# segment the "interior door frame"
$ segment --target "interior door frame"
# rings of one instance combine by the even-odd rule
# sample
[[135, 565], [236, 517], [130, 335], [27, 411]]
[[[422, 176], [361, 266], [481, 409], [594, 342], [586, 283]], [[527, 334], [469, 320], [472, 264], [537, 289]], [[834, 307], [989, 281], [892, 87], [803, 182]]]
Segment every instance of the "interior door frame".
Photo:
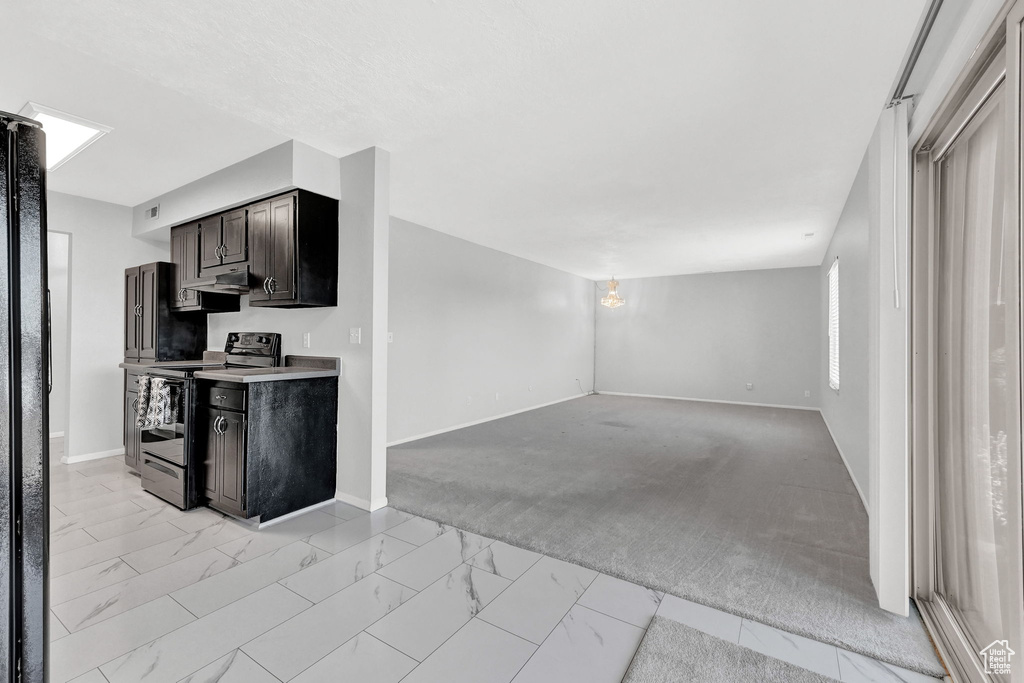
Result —
[[[1007, 137], [1009, 166], [1004, 195], [1007, 201], [1006, 214], [1020, 234], [1021, 221], [1021, 71], [1024, 0], [1010, 0], [1001, 11], [945, 99], [912, 152], [913, 172], [911, 236], [912, 311], [911, 322], [912, 363], [911, 368], [912, 415], [911, 447], [912, 568], [913, 594], [949, 672], [955, 681], [991, 681], [977, 653], [944, 601], [937, 595], [934, 457], [936, 427], [937, 291], [937, 160], [958, 137], [1001, 84], [1005, 89]], [[1023, 514], [1019, 492], [1015, 507], [1019, 521]], [[1024, 670], [1024, 663], [1016, 663], [1014, 681]], [[1018, 558], [1018, 571], [1024, 559]], [[1024, 602], [1018, 612], [1024, 614]]]

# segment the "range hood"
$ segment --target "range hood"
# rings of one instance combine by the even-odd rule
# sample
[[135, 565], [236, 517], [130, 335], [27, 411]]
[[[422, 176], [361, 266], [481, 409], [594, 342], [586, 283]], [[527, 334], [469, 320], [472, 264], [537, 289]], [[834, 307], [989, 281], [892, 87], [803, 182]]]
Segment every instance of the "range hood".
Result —
[[196, 290], [229, 294], [248, 294], [250, 290], [249, 283], [249, 270], [247, 265], [224, 272], [203, 276], [189, 284], [187, 288]]

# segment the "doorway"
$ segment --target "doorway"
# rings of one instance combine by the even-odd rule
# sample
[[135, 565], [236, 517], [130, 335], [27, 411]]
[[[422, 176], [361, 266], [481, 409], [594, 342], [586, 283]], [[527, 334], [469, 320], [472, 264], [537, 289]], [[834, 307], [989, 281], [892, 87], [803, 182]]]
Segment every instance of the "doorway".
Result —
[[1024, 2], [997, 26], [917, 149], [915, 159], [913, 369], [914, 565], [915, 596], [956, 681], [1020, 681], [1024, 666], [1009, 653], [1022, 652], [1021, 431], [1021, 278], [1019, 196], [1020, 159], [1019, 74], [1012, 65], [1019, 62], [1019, 41], [1014, 38], [1014, 15], [1024, 17]]
[[69, 422], [70, 322], [70, 301], [71, 235], [63, 232], [47, 231], [48, 246], [47, 257], [48, 285], [48, 313], [50, 329], [50, 364], [48, 372], [49, 398], [49, 411], [50, 465], [60, 461], [66, 452], [64, 446], [67, 442]]

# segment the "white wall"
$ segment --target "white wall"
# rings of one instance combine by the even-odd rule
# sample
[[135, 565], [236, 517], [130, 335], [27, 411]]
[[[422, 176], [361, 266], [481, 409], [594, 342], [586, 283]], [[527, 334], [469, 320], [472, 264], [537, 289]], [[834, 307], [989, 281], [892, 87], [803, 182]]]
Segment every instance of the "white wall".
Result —
[[[815, 408], [819, 399], [821, 317], [819, 268], [808, 267], [620, 280], [619, 292], [627, 305], [613, 310], [597, 305], [597, 391]], [[745, 383], [753, 383], [753, 390], [746, 390]]]
[[123, 273], [125, 268], [149, 262], [168, 259], [168, 248], [131, 238], [132, 208], [51, 192], [47, 196], [48, 230], [72, 234], [70, 315], [69, 408], [66, 432], [65, 453], [72, 458], [89, 454], [121, 452], [123, 448], [122, 436], [123, 372], [117, 365], [123, 361], [122, 323], [124, 302]]
[[[869, 295], [869, 224], [868, 157], [866, 153], [854, 182], [820, 269], [818, 285], [821, 289], [821, 328], [817, 336], [822, 344], [819, 388], [821, 413], [848, 467], [867, 510], [869, 490], [869, 400], [869, 350], [868, 337], [870, 308]], [[828, 383], [828, 339], [826, 326], [828, 312], [827, 273], [836, 257], [840, 262], [839, 295], [840, 309], [839, 324], [840, 388], [838, 392], [831, 389]]]
[[395, 339], [389, 346], [388, 439], [391, 443], [579, 395], [593, 387], [594, 317], [594, 284], [589, 280], [468, 242], [397, 218], [391, 218], [390, 329]]
[[51, 434], [60, 434], [65, 431], [68, 393], [68, 314], [70, 250], [70, 234], [47, 231], [48, 288], [50, 293], [51, 351], [52, 389], [49, 395], [49, 430]]

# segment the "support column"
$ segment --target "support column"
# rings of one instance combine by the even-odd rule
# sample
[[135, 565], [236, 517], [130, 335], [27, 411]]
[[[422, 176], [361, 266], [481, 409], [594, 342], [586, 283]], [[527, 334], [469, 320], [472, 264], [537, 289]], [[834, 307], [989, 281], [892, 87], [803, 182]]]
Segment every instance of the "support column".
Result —
[[387, 506], [386, 489], [387, 362], [389, 203], [390, 156], [387, 151], [373, 147], [340, 159], [339, 248], [339, 309], [342, 328], [335, 331], [344, 338], [343, 370], [339, 387], [337, 499], [370, 511]]

